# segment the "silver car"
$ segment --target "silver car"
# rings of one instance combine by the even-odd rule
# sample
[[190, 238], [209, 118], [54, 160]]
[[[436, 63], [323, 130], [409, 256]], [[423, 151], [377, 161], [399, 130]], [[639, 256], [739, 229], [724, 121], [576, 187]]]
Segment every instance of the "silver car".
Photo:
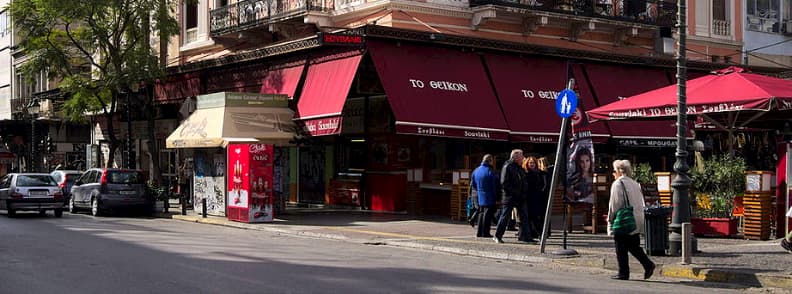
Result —
[[123, 210], [134, 209], [149, 212], [153, 206], [153, 199], [147, 192], [144, 177], [141, 170], [117, 169], [108, 169], [94, 168], [87, 171], [77, 180], [71, 190], [71, 197], [69, 203], [69, 211], [73, 213], [80, 209], [90, 209], [92, 215], [98, 216], [109, 210]]
[[42, 215], [46, 214], [46, 210], [54, 210], [55, 217], [62, 217], [64, 205], [64, 201], [63, 194], [56, 181], [49, 174], [41, 173], [12, 173], [7, 175], [0, 180], [0, 209], [6, 209], [9, 217], [14, 217], [17, 211], [37, 211]]

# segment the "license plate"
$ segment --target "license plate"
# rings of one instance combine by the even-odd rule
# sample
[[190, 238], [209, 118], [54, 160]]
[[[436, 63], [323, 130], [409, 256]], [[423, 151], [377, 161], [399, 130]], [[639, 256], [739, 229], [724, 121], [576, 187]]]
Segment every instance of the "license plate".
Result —
[[136, 193], [136, 191], [121, 191], [120, 194], [127, 195], [131, 195]]
[[30, 192], [30, 196], [33, 197], [47, 197], [48, 195], [48, 193], [46, 192]]

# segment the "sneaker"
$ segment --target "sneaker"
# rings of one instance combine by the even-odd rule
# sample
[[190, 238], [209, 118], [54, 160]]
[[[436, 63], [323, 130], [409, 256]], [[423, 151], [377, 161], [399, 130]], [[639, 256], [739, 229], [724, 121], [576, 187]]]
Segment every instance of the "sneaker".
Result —
[[491, 238], [493, 239], [495, 243], [501, 244], [505, 242], [502, 239], [495, 236], [496, 237]]
[[619, 280], [627, 280], [630, 278], [619, 275], [615, 275], [610, 277], [612, 278], [610, 279]]

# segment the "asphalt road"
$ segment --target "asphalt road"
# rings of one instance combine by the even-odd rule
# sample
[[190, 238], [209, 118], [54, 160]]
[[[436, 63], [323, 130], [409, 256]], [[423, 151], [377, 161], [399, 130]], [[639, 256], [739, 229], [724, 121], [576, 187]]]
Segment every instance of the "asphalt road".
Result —
[[650, 281], [613, 281], [608, 278], [612, 272], [587, 273], [575, 270], [460, 256], [406, 249], [299, 237], [163, 219], [127, 217], [100, 217], [64, 214], [64, 218], [42, 217], [32, 214], [10, 219], [0, 212], [0, 293], [494, 293], [509, 292], [602, 293], [696, 293], [733, 291], [694, 283], [654, 279]]

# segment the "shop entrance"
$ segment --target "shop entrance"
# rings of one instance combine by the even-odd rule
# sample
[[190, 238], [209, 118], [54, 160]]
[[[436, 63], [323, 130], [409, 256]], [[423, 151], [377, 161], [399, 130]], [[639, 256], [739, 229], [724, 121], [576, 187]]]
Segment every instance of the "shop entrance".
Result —
[[299, 149], [299, 189], [298, 200], [301, 203], [316, 204], [325, 204], [325, 150], [324, 146], [307, 146]]

